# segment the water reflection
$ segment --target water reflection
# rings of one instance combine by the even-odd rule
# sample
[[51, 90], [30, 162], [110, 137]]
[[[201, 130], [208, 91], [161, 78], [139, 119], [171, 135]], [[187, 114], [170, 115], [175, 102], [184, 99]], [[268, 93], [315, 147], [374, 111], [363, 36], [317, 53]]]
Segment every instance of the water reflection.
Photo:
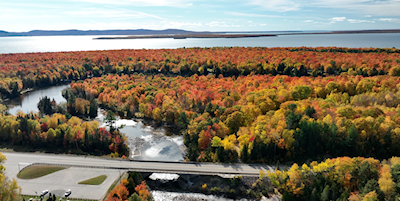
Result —
[[24, 94], [19, 97], [9, 100], [8, 100], [1, 104], [3, 104], [7, 106], [9, 108], [8, 111], [11, 114], [16, 115], [18, 111], [21, 111], [27, 114], [27, 113], [32, 112], [38, 112], [38, 110], [37, 105], [41, 97], [48, 96], [52, 101], [53, 99], [58, 103], [62, 102], [66, 102], [66, 101], [62, 96], [62, 90], [69, 87], [69, 83], [65, 85], [55, 86], [44, 88], [38, 90], [34, 90], [30, 92]]
[[298, 47], [302, 46], [313, 47], [327, 46], [348, 47], [356, 48], [363, 47], [374, 47], [383, 48], [400, 47], [399, 33], [374, 33], [369, 34], [332, 34], [310, 35], [283, 35], [276, 37], [237, 38], [192, 38], [181, 40], [177, 40], [168, 38], [162, 39], [134, 39], [128, 40], [124, 39], [116, 40], [93, 40], [96, 36], [45, 36], [23, 37], [0, 37], [0, 54], [15, 53], [40, 52], [80, 51], [97, 50], [134, 49], [160, 49], [165, 48], [170, 49], [186, 47], [232, 47], [236, 46], [247, 47]]
[[[183, 161], [184, 159], [185, 147], [183, 143], [183, 137], [175, 134], [167, 127], [163, 127], [163, 126], [155, 128], [141, 120], [123, 119], [116, 116], [117, 120], [115, 123], [117, 127], [125, 125], [121, 130], [127, 136], [132, 157], [137, 160], [164, 161]], [[3, 102], [8, 108], [8, 112], [15, 116], [19, 110], [25, 113], [34, 112], [38, 112], [37, 105], [41, 97], [48, 96], [51, 100], [53, 99], [58, 103], [67, 101], [62, 96], [62, 90], [69, 87], [69, 85], [54, 86], [38, 90], [32, 91], [23, 95], [20, 97]], [[107, 126], [103, 122], [106, 112], [104, 109], [99, 109], [98, 116], [94, 119], [100, 122], [100, 126]]]
[[[129, 143], [129, 147], [131, 151], [131, 158], [136, 160], [159, 161], [183, 161], [186, 149], [183, 143], [183, 137], [175, 134], [171, 133], [168, 128], [162, 127], [155, 128], [147, 124], [140, 120], [136, 120], [122, 119], [118, 117], [115, 123], [116, 127], [125, 126], [120, 130], [125, 134], [128, 139]], [[108, 126], [103, 122], [106, 112], [104, 109], [100, 109], [98, 113], [99, 114], [96, 120], [99, 121], [101, 126]]]

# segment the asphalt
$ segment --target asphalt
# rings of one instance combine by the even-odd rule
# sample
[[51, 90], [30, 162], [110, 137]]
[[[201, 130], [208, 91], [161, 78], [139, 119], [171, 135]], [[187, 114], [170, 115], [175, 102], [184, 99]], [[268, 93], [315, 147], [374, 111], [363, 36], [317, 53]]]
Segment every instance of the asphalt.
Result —
[[[275, 167], [263, 165], [231, 164], [197, 163], [151, 162], [119, 160], [110, 160], [98, 158], [62, 155], [46, 154], [11, 153], [2, 153], [8, 158], [5, 164], [6, 170], [6, 175], [10, 178], [15, 178], [20, 169], [29, 164], [36, 163], [41, 163], [67, 166], [68, 168], [46, 176], [30, 180], [17, 179], [18, 183], [22, 189], [22, 194], [30, 194], [35, 195], [35, 190], [39, 195], [42, 190], [48, 190], [58, 192], [62, 192], [68, 189], [72, 190], [72, 197], [77, 198], [98, 199], [102, 197], [110, 186], [118, 177], [121, 172], [129, 170], [132, 171], [166, 173], [195, 174], [218, 175], [232, 175], [255, 176], [259, 175], [260, 170], [264, 171], [269, 170], [273, 171]], [[104, 183], [97, 186], [81, 185], [77, 183], [86, 179], [95, 177], [104, 174], [108, 176]]]
[[[74, 198], [91, 199], [98, 200], [102, 198], [115, 180], [119, 178], [119, 175], [123, 173], [123, 170], [98, 168], [71, 167], [36, 179], [20, 179], [16, 176], [19, 170], [31, 163], [38, 163], [36, 162], [44, 163], [48, 160], [61, 157], [56, 156], [26, 154], [2, 153], [8, 158], [4, 165], [6, 168], [5, 174], [10, 178], [15, 178], [22, 190], [20, 194], [31, 195], [40, 195], [43, 190], [49, 190], [49, 192], [58, 196], [64, 196], [65, 191], [71, 188], [72, 194], [68, 197]], [[102, 175], [106, 175], [107, 177], [103, 183], [99, 185], [87, 185], [77, 184], [81, 181], [96, 177]], [[71, 159], [71, 157], [62, 157], [62, 158]]]

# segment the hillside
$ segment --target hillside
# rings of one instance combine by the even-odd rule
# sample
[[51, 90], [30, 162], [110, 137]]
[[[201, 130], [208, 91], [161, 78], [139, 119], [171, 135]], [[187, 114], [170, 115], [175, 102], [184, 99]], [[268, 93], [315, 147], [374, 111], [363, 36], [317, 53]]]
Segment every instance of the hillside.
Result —
[[58, 31], [52, 30], [34, 30], [27, 32], [8, 32], [0, 30], [0, 37], [15, 36], [45, 36], [68, 35], [148, 35], [171, 34], [209, 34], [214, 32], [198, 32], [175, 29], [157, 30], [139, 29], [133, 30], [127, 29], [129, 30], [86, 30], [88, 31], [80, 30], [62, 30]]

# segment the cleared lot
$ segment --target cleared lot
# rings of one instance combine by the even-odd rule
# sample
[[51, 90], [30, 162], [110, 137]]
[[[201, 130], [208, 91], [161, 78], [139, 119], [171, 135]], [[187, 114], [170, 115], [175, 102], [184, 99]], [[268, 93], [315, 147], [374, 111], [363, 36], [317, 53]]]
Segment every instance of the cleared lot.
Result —
[[[16, 178], [19, 185], [22, 189], [22, 194], [34, 195], [39, 194], [44, 190], [49, 190], [52, 194], [54, 193], [58, 196], [64, 196], [65, 190], [71, 189], [72, 193], [70, 197], [72, 198], [95, 199], [100, 199], [112, 184], [123, 172], [118, 170], [111, 169], [89, 168], [70, 167], [42, 177], [34, 179], [18, 179], [17, 176], [18, 170], [29, 164], [18, 160], [13, 160], [12, 154], [8, 154], [8, 159], [5, 165], [6, 169], [5, 173], [10, 178]], [[99, 185], [88, 185], [78, 184], [78, 182], [92, 178], [105, 174], [107, 177], [103, 183]], [[32, 155], [33, 157], [37, 157], [36, 155]]]
[[[119, 171], [117, 170], [93, 169], [72, 167], [35, 179], [26, 180], [20, 179], [17, 180], [22, 189], [22, 194], [36, 195], [35, 190], [39, 195], [42, 190], [48, 189], [52, 194], [54, 193], [58, 196], [63, 196], [66, 190], [71, 189], [72, 193], [70, 197], [75, 198], [96, 199], [100, 199], [106, 192], [113, 182], [117, 179], [119, 175]], [[78, 182], [95, 177], [100, 175], [107, 175], [107, 179], [103, 183], [99, 185], [88, 185], [78, 184]]]

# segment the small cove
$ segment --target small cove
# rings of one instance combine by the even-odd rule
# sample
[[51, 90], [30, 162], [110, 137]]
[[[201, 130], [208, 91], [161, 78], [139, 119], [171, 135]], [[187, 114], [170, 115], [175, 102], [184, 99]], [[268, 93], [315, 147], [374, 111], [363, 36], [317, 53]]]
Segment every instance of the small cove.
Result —
[[[131, 154], [134, 160], [159, 161], [184, 161], [185, 149], [182, 136], [174, 134], [166, 127], [162, 126], [155, 128], [140, 119], [122, 119], [116, 115], [116, 125], [118, 126], [125, 125], [121, 130], [125, 134], [128, 139], [129, 147], [132, 153]], [[25, 113], [34, 112], [38, 112], [37, 104], [42, 97], [47, 96], [52, 100], [54, 99], [58, 104], [66, 101], [62, 95], [62, 90], [71, 86], [68, 84], [63, 85], [48, 87], [31, 91], [24, 94], [19, 97], [5, 101], [2, 104], [6, 105], [10, 114], [16, 115], [20, 111]], [[104, 116], [107, 111], [99, 108], [98, 115], [94, 120], [99, 121], [101, 127], [106, 126], [103, 122]]]

